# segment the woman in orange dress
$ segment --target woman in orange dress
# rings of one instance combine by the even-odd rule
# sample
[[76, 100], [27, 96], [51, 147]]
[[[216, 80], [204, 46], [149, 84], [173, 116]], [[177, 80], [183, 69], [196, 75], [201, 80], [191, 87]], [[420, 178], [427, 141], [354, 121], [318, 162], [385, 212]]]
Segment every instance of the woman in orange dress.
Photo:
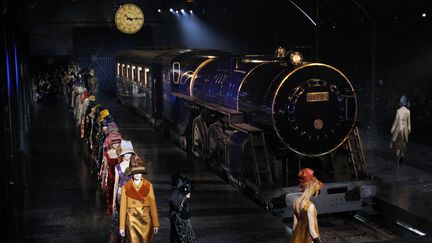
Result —
[[300, 170], [298, 175], [300, 183], [300, 191], [303, 191], [302, 195], [295, 199], [293, 205], [294, 212], [293, 221], [293, 232], [290, 243], [320, 243], [321, 241], [319, 235], [318, 225], [317, 220], [317, 211], [314, 204], [309, 200], [313, 195], [318, 196], [321, 188], [322, 190], [323, 185], [314, 175], [313, 169], [305, 168]]

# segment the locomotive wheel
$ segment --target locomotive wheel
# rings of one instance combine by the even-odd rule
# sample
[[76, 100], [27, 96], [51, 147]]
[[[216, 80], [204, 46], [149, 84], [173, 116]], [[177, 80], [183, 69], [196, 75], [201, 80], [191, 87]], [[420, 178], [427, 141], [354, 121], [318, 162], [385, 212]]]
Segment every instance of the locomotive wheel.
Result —
[[206, 125], [202, 118], [199, 116], [194, 119], [192, 126], [192, 154], [198, 158], [205, 160], [207, 158], [208, 138], [208, 130]]

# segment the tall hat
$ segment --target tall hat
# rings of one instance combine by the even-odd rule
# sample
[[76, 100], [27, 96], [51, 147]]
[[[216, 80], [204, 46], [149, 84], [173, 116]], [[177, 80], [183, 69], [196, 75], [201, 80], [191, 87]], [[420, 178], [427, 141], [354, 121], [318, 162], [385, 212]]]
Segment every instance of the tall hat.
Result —
[[143, 160], [138, 156], [136, 155], [134, 155], [131, 159], [129, 167], [126, 169], [125, 173], [128, 177], [132, 175], [140, 173], [145, 174], [149, 173], [148, 172]]
[[122, 156], [128, 153], [132, 153], [135, 154], [131, 141], [127, 140], [121, 140], [121, 146], [120, 144], [121, 150], [121, 151], [119, 155], [120, 156]]
[[308, 168], [304, 168], [299, 171], [298, 175], [300, 190], [301, 191], [303, 192], [306, 188], [306, 185], [308, 182], [316, 180], [317, 181], [319, 185], [319, 189], [322, 189], [324, 185], [324, 184], [317, 179], [314, 175], [314, 171], [312, 169]]

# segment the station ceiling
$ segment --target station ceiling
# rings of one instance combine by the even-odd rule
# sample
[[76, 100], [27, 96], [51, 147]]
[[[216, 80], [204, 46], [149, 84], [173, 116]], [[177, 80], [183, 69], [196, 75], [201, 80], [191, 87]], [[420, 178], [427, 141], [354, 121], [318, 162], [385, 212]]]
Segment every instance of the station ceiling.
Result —
[[[244, 7], [249, 11], [258, 13], [264, 9], [268, 10], [266, 14], [270, 15], [272, 10], [279, 11], [286, 8], [286, 12], [301, 15], [299, 7], [313, 18], [329, 22], [342, 21], [346, 24], [354, 24], [365, 21], [376, 20], [385, 24], [412, 20], [426, 14], [428, 18], [432, 18], [432, 5], [429, 0], [402, 1], [382, 0], [378, 1], [374, 0], [274, 0], [270, 1], [254, 0], [155, 0], [151, 1], [139, 0], [134, 1], [111, 1], [113, 4], [121, 2], [142, 2], [151, 3], [154, 8], [187, 7], [195, 9], [198, 12], [204, 10], [208, 12], [223, 8], [225, 10], [230, 10], [233, 6], [237, 10]], [[3, 3], [2, 15], [3, 19], [14, 18], [13, 24], [25, 31], [30, 31], [43, 21], [55, 13], [58, 12], [79, 1], [84, 1], [89, 2], [98, 0], [5, 0]]]

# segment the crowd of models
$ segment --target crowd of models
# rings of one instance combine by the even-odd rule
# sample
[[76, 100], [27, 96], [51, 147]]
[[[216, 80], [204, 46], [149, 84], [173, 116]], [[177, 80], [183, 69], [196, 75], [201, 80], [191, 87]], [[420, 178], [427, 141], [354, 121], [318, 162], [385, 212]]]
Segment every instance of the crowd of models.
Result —
[[[91, 158], [90, 166], [92, 171], [97, 172], [98, 182], [106, 200], [106, 213], [111, 216], [111, 226], [109, 238], [109, 242], [126, 242], [141, 243], [154, 242], [155, 236], [158, 232], [160, 227], [154, 189], [152, 183], [143, 176], [149, 171], [144, 158], [135, 152], [131, 141], [126, 139], [108, 109], [96, 101], [96, 86], [86, 84], [81, 77], [78, 65], [73, 64], [68, 67], [64, 89], [64, 95], [66, 103], [69, 107], [74, 117], [79, 135], [86, 145]], [[187, 201], [190, 197], [191, 187], [191, 178], [179, 172], [171, 176], [172, 189], [171, 191], [169, 217], [171, 225], [170, 241], [174, 243], [197, 242], [190, 222], [190, 217]]]

